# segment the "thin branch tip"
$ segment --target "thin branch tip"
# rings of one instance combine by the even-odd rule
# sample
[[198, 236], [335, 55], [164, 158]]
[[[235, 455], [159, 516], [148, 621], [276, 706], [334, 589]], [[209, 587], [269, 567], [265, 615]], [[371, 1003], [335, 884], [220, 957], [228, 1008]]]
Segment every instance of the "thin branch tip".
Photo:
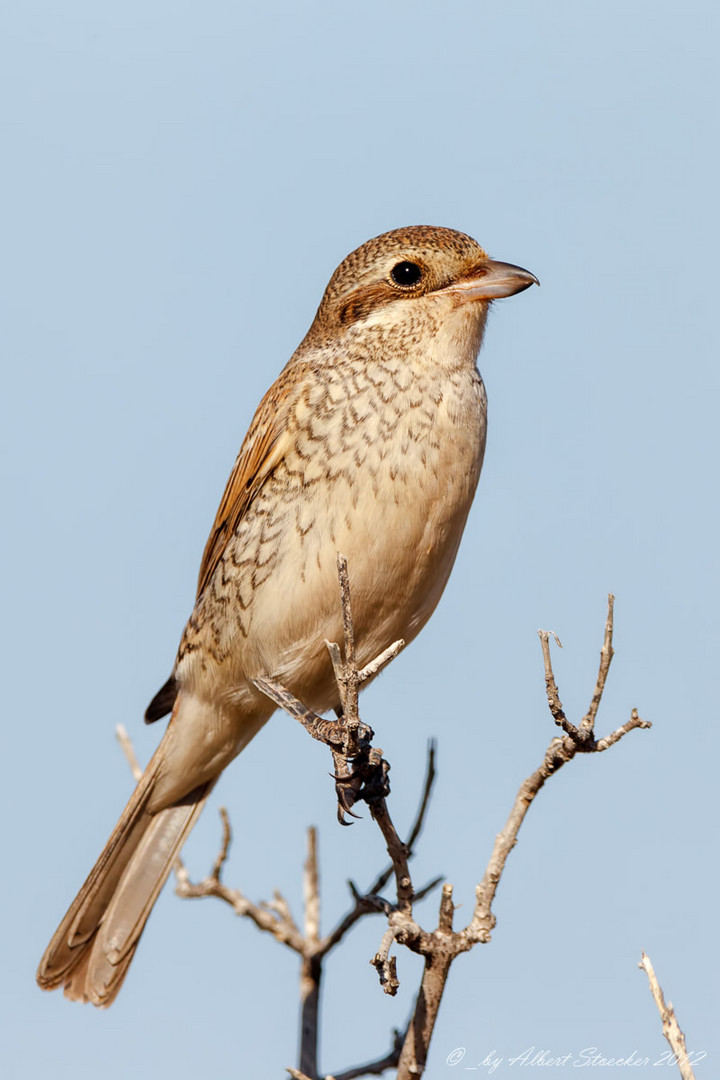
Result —
[[136, 782], [142, 777], [143, 772], [136, 755], [132, 741], [125, 727], [122, 723], [118, 723], [115, 730], [116, 738], [122, 750], [131, 771], [131, 773]]
[[683, 1080], [695, 1080], [693, 1070], [687, 1053], [685, 1036], [679, 1025], [672, 1003], [666, 1002], [651, 961], [648, 955], [643, 951], [638, 967], [644, 970], [647, 974], [650, 990], [662, 1021], [662, 1032], [668, 1043], [675, 1058]]

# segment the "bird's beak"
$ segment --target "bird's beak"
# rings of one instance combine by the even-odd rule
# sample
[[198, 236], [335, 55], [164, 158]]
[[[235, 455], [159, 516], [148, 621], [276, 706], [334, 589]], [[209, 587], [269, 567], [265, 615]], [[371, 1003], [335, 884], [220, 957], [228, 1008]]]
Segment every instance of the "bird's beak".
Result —
[[539, 282], [536, 276], [527, 270], [515, 265], [497, 261], [488, 260], [479, 263], [464, 275], [438, 292], [454, 294], [460, 301], [484, 300], [489, 301], [514, 295]]

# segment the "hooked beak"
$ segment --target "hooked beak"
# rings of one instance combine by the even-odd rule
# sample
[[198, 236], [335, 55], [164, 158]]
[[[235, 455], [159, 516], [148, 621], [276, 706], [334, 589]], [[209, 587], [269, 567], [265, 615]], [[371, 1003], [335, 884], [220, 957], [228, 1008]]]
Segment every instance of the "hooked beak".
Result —
[[461, 301], [483, 300], [488, 301], [511, 296], [528, 288], [533, 284], [540, 285], [537, 277], [526, 269], [512, 264], [490, 260], [480, 263], [463, 276], [438, 292], [454, 294]]

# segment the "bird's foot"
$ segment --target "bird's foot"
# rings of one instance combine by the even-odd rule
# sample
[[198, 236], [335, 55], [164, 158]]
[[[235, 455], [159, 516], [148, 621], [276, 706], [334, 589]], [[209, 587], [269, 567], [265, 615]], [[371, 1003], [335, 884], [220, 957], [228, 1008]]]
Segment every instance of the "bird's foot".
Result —
[[344, 814], [348, 813], [355, 818], [359, 817], [352, 809], [357, 802], [364, 801], [371, 805], [374, 801], [387, 797], [390, 791], [389, 778], [389, 765], [382, 755], [382, 750], [372, 746], [366, 741], [356, 756], [352, 759], [338, 752], [333, 753], [336, 769], [333, 775], [338, 801], [338, 820], [342, 825], [352, 824], [345, 820]]

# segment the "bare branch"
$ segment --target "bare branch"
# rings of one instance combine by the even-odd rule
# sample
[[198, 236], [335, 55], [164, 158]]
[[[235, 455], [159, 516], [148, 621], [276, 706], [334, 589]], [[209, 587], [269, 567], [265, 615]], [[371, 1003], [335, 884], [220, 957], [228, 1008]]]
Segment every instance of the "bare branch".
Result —
[[545, 672], [546, 693], [549, 707], [555, 723], [573, 737], [577, 736], [577, 729], [568, 720], [561, 703], [557, 686], [552, 667], [550, 652], [549, 638], [553, 636], [559, 648], [563, 648], [559, 639], [553, 631], [537, 630], [541, 643]]
[[388, 955], [395, 938], [393, 927], [388, 927], [383, 936], [380, 947], [370, 962], [377, 970], [383, 991], [390, 996], [395, 996], [400, 985], [397, 977], [396, 958]]
[[630, 721], [603, 739], [595, 742], [594, 726], [614, 651], [612, 645], [614, 622], [614, 595], [608, 594], [608, 607], [598, 673], [589, 710], [577, 727], [568, 720], [561, 703], [550, 656], [549, 637], [553, 636], [560, 648], [561, 644], [555, 632], [539, 630], [545, 670], [546, 693], [549, 707], [555, 721], [571, 739], [573, 748], [571, 757], [578, 752], [597, 752], [607, 749], [631, 730], [638, 728], [649, 728], [651, 724], [638, 718], [637, 710], [633, 710]]
[[365, 915], [371, 913], [386, 913], [390, 906], [388, 902], [384, 901], [371, 890], [365, 894], [360, 894], [351, 881], [349, 884], [355, 900], [354, 906], [340, 921], [337, 925], [321, 942], [318, 949], [321, 954], [325, 955], [340, 942], [349, 930]]
[[589, 747], [584, 741], [577, 742], [570, 736], [554, 739], [549, 746], [541, 766], [522, 783], [503, 830], [498, 834], [483, 878], [476, 890], [476, 904], [472, 920], [465, 932], [470, 938], [484, 943], [490, 940], [490, 931], [494, 928], [495, 920], [491, 908], [508, 856], [515, 845], [520, 828], [534, 799], [547, 780], [579, 752], [602, 752], [619, 741], [623, 736], [636, 728], [649, 729], [652, 723], [640, 719], [634, 709], [631, 720], [611, 734]]
[[260, 930], [270, 933], [280, 942], [302, 956], [304, 949], [304, 940], [293, 920], [278, 918], [268, 907], [262, 907], [251, 902], [237, 889], [231, 889], [215, 879], [207, 878], [196, 884], [190, 882], [188, 873], [183, 864], [176, 868], [176, 895], [188, 899], [214, 897], [221, 900], [230, 906], [237, 915], [249, 918]]
[[449, 884], [445, 884], [442, 891], [439, 914], [438, 930], [442, 933], [451, 934], [453, 929], [454, 910], [453, 897], [453, 886]]
[[399, 639], [391, 645], [377, 656], [374, 660], [367, 664], [358, 674], [358, 679], [361, 683], [367, 681], [372, 678], [401, 651], [405, 644], [404, 639]]
[[[379, 1076], [387, 1070], [397, 1068], [406, 1033], [393, 1029], [393, 1044], [390, 1050], [382, 1057], [366, 1063], [326, 1076], [323, 1080], [358, 1080], [363, 1077], [370, 1076]], [[293, 1068], [288, 1068], [287, 1071], [294, 1080], [312, 1080], [306, 1074]]]
[[281, 920], [294, 924], [289, 905], [283, 895], [276, 889], [273, 892], [273, 901], [261, 902], [259, 906], [269, 911], [275, 912]]
[[424, 898], [437, 888], [437, 887], [443, 880], [443, 876], [441, 875], [433, 879], [424, 886], [416, 891], [415, 896], [415, 901], [418, 902]]
[[322, 971], [322, 958], [316, 953], [319, 937], [320, 903], [319, 876], [317, 854], [317, 832], [312, 826], [308, 831], [308, 845], [303, 877], [305, 945], [300, 977], [301, 1026], [299, 1062], [300, 1069], [312, 1077], [317, 1075], [320, 990]]
[[416, 1000], [413, 1016], [409, 1025], [398, 1065], [397, 1080], [415, 1080], [424, 1073], [431, 1038], [453, 957], [450, 953], [440, 953], [435, 957], [426, 957], [421, 985]]
[[191, 882], [187, 869], [179, 860], [176, 864], [176, 896], [189, 899], [214, 897], [229, 905], [237, 915], [249, 918], [260, 930], [270, 933], [279, 941], [301, 955], [305, 954], [305, 944], [302, 934], [293, 919], [286, 901], [276, 892], [273, 902], [263, 905], [257, 905], [248, 900], [239, 889], [232, 889], [220, 882], [220, 874], [227, 856], [231, 835], [227, 813], [224, 808], [220, 811], [223, 824], [223, 836], [220, 851], [214, 862], [210, 875], [197, 884]]
[[425, 783], [421, 800], [407, 843], [411, 856], [414, 845], [423, 829], [425, 817], [436, 776], [436, 744], [434, 740], [430, 740], [428, 747], [428, 752]]
[[614, 652], [612, 645], [613, 632], [614, 604], [615, 598], [613, 594], [608, 594], [608, 609], [605, 626], [604, 640], [602, 645], [598, 675], [589, 709], [581, 722], [580, 728], [593, 732], [597, 713], [604, 690], [605, 684]]
[[338, 687], [341, 695], [341, 701], [346, 732], [345, 755], [349, 758], [356, 757], [359, 749], [358, 740], [359, 717], [358, 708], [359, 676], [356, 661], [354, 627], [352, 615], [349, 575], [346, 556], [337, 553], [337, 567], [340, 586], [343, 621], [344, 651], [344, 662], [340, 665], [333, 660]]
[[380, 798], [369, 803], [371, 814], [382, 832], [393, 867], [396, 881], [397, 901], [398, 909], [408, 914], [412, 913], [412, 907], [414, 892], [408, 863], [409, 853], [407, 846], [401, 841], [393, 824], [384, 798]]
[[[455, 947], [460, 937], [452, 932], [453, 905], [452, 896], [452, 886], [445, 885], [440, 903], [438, 929], [431, 935], [425, 935], [422, 950], [425, 956], [425, 962], [421, 985], [416, 998], [414, 1009], [398, 1064], [397, 1080], [413, 1080], [424, 1072], [430, 1043], [451, 964], [459, 950]], [[401, 941], [400, 936], [396, 934], [396, 940]]]
[[120, 745], [135, 781], [139, 781], [142, 776], [143, 771], [139, 763], [133, 747], [132, 742], [124, 725], [120, 723], [115, 728], [116, 737]]
[[[550, 658], [549, 632], [539, 631], [544, 661], [547, 698], [553, 719], [565, 732], [564, 737], [553, 739], [546, 752], [542, 764], [520, 787], [504, 829], [498, 835], [483, 878], [476, 890], [476, 902], [471, 921], [465, 929], [458, 932], [452, 932], [452, 892], [450, 886], [444, 886], [437, 931], [430, 935], [421, 930], [412, 943], [405, 941], [396, 928], [394, 938], [399, 943], [404, 943], [426, 955], [425, 971], [398, 1068], [397, 1080], [409, 1080], [423, 1072], [435, 1020], [451, 963], [455, 956], [476, 944], [488, 942], [495, 923], [492, 906], [508, 855], [516, 843], [519, 830], [533, 800], [545, 782], [578, 753], [599, 752], [612, 746], [631, 730], [651, 727], [650, 723], [642, 720], [634, 709], [629, 722], [596, 743], [594, 736], [594, 723], [601, 700], [612, 656], [613, 600], [610, 596], [599, 672], [589, 712], [578, 728], [569, 721], [563, 709]], [[392, 916], [393, 921], [401, 917], [399, 912]]]
[[[365, 893], [360, 893], [353, 883], [349, 883], [355, 902], [354, 906], [322, 941], [317, 950], [324, 955], [337, 945], [356, 922], [366, 914], [379, 913], [388, 914], [392, 906], [377, 895], [385, 888], [393, 873], [392, 862], [377, 877]], [[408, 858], [412, 858], [412, 850], [422, 830], [432, 790], [436, 777], [435, 759], [436, 755], [435, 743], [431, 741], [428, 747], [428, 755], [425, 781], [422, 795], [407, 845], [408, 851]], [[424, 898], [442, 879], [438, 877], [434, 879], [421, 889], [416, 895], [417, 900]]]
[[348, 566], [346, 557], [338, 551], [336, 561], [340, 586], [343, 617], [343, 630], [345, 649], [345, 663], [350, 667], [355, 666], [355, 638], [351, 602]]
[[648, 977], [651, 992], [661, 1017], [663, 1033], [670, 1046], [672, 1052], [676, 1059], [682, 1080], [695, 1080], [694, 1073], [689, 1061], [684, 1034], [680, 1028], [671, 1002], [666, 1004], [662, 990], [657, 980], [653, 966], [647, 954], [643, 951], [641, 960], [638, 966], [645, 971]]
[[490, 910], [508, 857], [516, 843], [519, 830], [533, 800], [547, 779], [572, 757], [565, 745], [570, 739], [556, 738], [551, 742], [541, 766], [521, 785], [506, 823], [496, 838], [492, 853], [482, 880], [476, 889], [476, 902], [472, 920], [465, 932], [475, 941], [486, 944], [490, 939], [490, 931], [495, 927], [495, 919]]
[[304, 877], [305, 937], [308, 942], [315, 944], [319, 941], [320, 901], [319, 888], [319, 876], [317, 856], [317, 831], [314, 827], [310, 827], [307, 834], [308, 838], [307, 856], [304, 868]]
[[232, 833], [228, 814], [225, 807], [220, 807], [219, 811], [223, 827], [221, 847], [213, 865], [210, 876], [213, 880], [220, 881], [222, 871], [229, 854], [229, 850], [232, 839]]
[[638, 714], [637, 709], [633, 709], [631, 715], [631, 719], [619, 728], [607, 736], [597, 741], [595, 748], [595, 752], [603, 752], [621, 739], [624, 735], [637, 728], [644, 729], [648, 729], [652, 727], [652, 723], [641, 719]]
[[393, 1033], [393, 1047], [384, 1057], [344, 1071], [340, 1073], [334, 1073], [332, 1078], [327, 1076], [326, 1080], [356, 1080], [361, 1077], [381, 1075], [385, 1070], [397, 1067], [405, 1037], [407, 1032], [400, 1032], [396, 1029]]

